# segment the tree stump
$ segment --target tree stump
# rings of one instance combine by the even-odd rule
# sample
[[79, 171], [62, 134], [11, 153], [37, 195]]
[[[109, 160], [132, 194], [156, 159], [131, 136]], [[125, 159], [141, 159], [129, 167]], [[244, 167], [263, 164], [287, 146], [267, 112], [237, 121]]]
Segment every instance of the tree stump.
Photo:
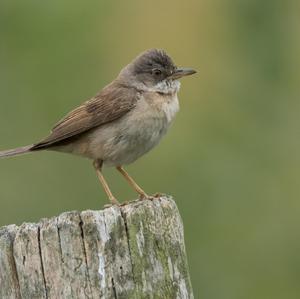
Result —
[[183, 225], [175, 202], [169, 197], [161, 197], [153, 200], [135, 201], [123, 206], [114, 206], [100, 211], [66, 212], [57, 217], [49, 219], [43, 219], [38, 223], [25, 223], [20, 226], [10, 225], [0, 229], [0, 299], [37, 298], [130, 298], [188, 299], [193, 298], [192, 288], [189, 276], [183, 233]]

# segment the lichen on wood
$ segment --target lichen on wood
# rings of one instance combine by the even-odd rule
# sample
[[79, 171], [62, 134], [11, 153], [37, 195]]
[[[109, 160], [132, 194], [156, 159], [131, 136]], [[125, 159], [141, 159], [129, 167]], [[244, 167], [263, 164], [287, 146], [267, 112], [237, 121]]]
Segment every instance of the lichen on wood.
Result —
[[12, 225], [0, 229], [0, 298], [119, 298], [140, 299], [145, 298], [188, 299], [193, 298], [192, 288], [189, 276], [184, 242], [182, 221], [175, 203], [171, 198], [165, 196], [153, 200], [135, 201], [123, 206], [115, 206], [99, 211], [67, 212], [50, 219], [42, 219], [38, 224], [24, 223], [19, 227]]

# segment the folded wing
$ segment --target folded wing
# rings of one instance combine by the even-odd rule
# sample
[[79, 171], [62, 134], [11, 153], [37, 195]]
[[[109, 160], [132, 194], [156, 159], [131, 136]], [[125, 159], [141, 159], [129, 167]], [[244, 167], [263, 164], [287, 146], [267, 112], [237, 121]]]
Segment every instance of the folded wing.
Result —
[[72, 111], [68, 114], [54, 126], [49, 136], [37, 143], [33, 145], [32, 150], [50, 147], [55, 145], [60, 142], [76, 136], [95, 127], [102, 125], [117, 119], [123, 116], [131, 110], [136, 104], [138, 97], [138, 93], [135, 89], [120, 85], [116, 83], [112, 83], [105, 88], [93, 98], [85, 102], [80, 106]]

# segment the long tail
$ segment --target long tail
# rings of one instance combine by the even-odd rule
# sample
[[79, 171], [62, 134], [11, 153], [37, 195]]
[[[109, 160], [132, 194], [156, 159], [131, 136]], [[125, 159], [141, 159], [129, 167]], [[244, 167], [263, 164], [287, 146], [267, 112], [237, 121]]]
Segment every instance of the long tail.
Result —
[[27, 146], [21, 147], [13, 149], [2, 151], [0, 151], [0, 158], [2, 158], [14, 156], [24, 154], [30, 152], [33, 145], [29, 145]]

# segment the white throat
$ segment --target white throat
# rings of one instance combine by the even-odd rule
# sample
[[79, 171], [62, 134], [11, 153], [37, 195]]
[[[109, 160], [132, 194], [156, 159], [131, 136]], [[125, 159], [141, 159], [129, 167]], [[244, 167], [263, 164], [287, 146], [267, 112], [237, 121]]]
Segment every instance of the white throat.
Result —
[[179, 91], [180, 87], [180, 82], [177, 80], [164, 80], [151, 87], [149, 87], [142, 83], [136, 84], [135, 88], [136, 87], [141, 90], [149, 92], [156, 92], [166, 94], [175, 94]]

